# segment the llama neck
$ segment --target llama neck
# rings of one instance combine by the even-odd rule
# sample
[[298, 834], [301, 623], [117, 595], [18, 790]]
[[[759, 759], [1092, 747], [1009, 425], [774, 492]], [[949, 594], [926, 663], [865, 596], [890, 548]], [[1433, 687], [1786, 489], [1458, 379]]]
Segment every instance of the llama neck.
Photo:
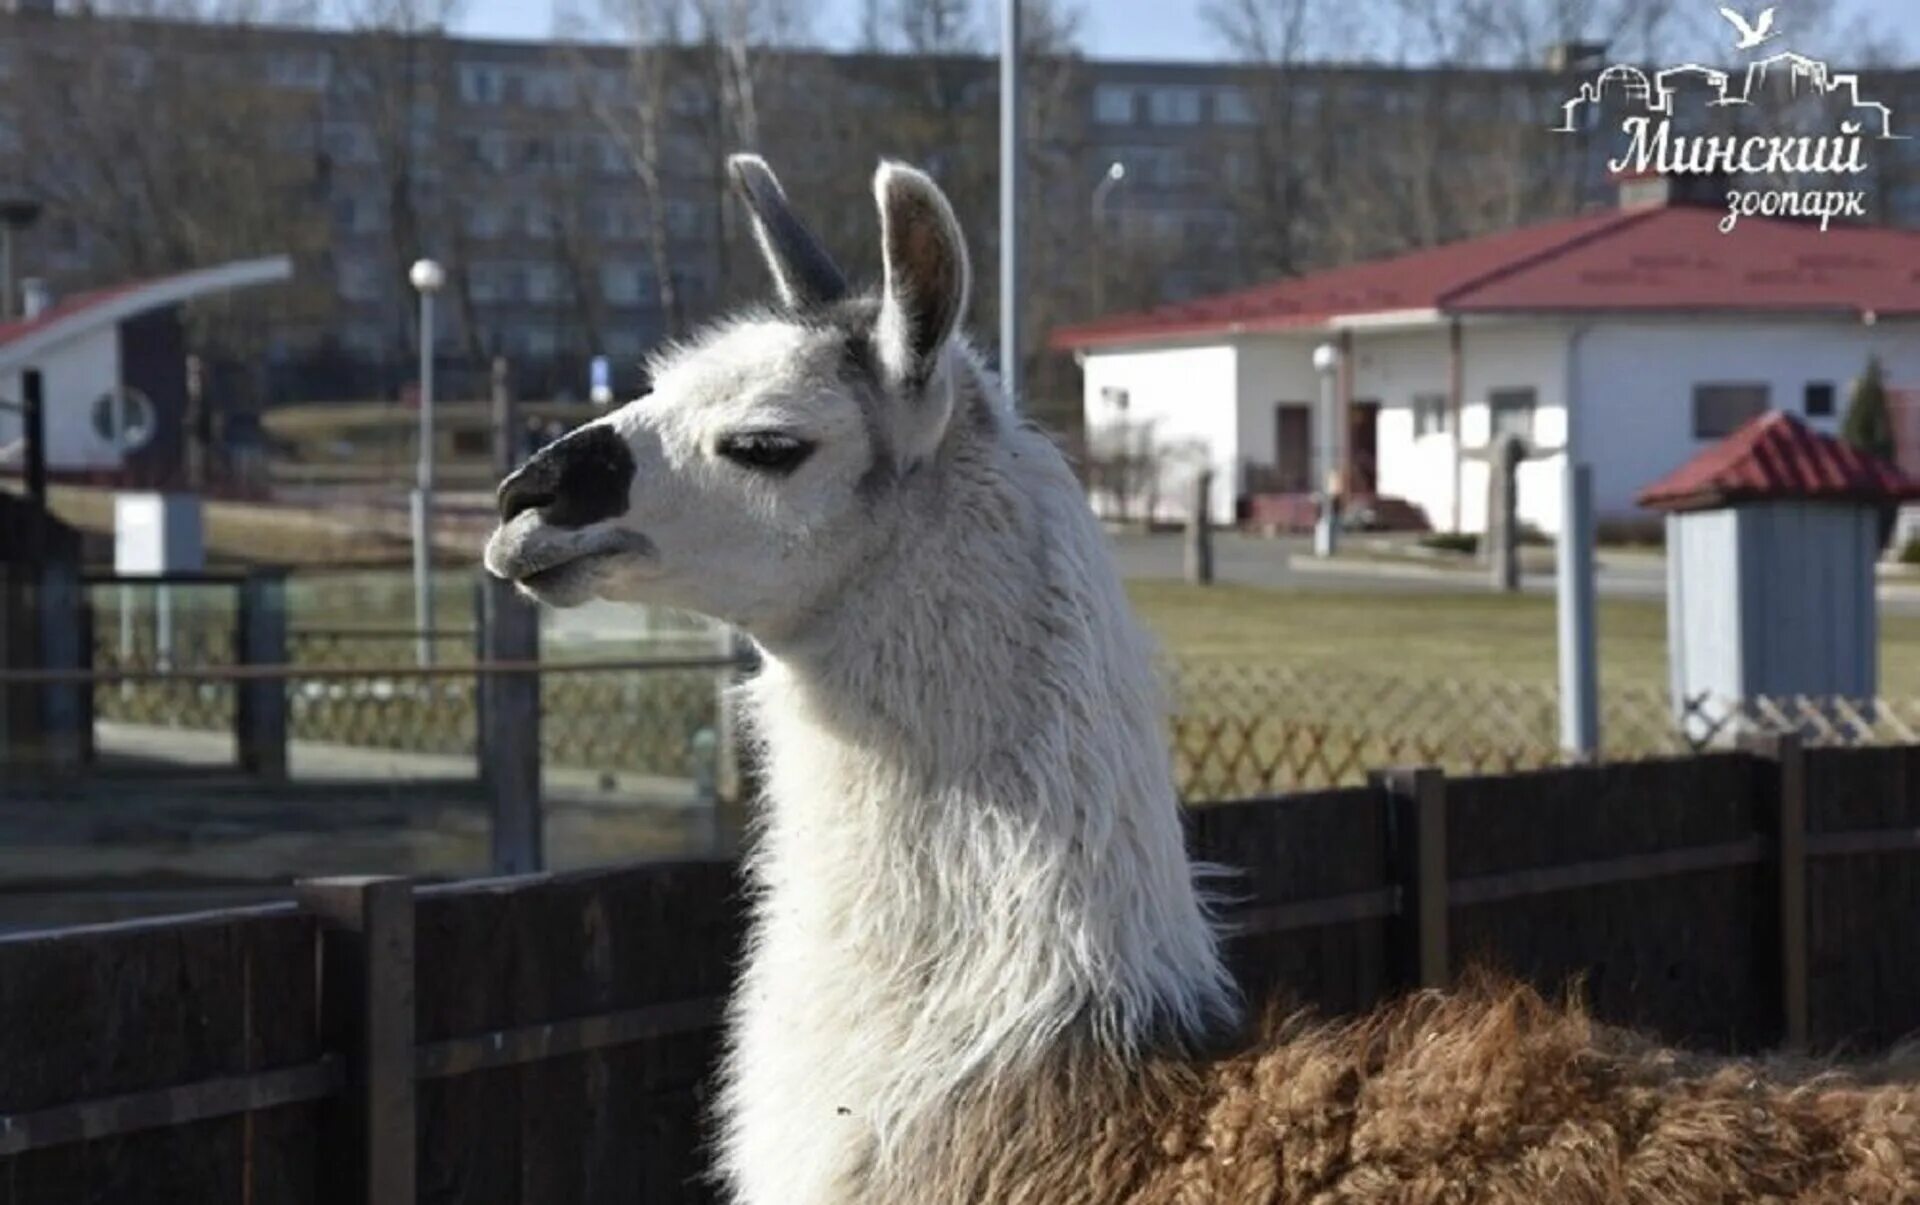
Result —
[[773, 647], [749, 700], [768, 753], [768, 810], [753, 868], [761, 892], [745, 1008], [761, 997], [857, 1036], [874, 1072], [859, 1088], [883, 1120], [908, 1118], [968, 1081], [1029, 1065], [1064, 1043], [1090, 1041], [1121, 1054], [1197, 1040], [1232, 1015], [1232, 997], [1185, 853], [1167, 762], [1166, 732], [1146, 639], [1133, 622], [1099, 534], [1060, 455], [1035, 432], [999, 431], [950, 469], [940, 521], [910, 534], [895, 557], [803, 642]]

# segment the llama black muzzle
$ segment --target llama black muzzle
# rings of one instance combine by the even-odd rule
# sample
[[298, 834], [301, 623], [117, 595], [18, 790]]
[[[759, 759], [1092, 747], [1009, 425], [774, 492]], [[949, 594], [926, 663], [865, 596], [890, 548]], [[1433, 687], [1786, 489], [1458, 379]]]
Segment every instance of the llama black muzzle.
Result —
[[545, 523], [562, 528], [579, 528], [626, 513], [636, 464], [627, 443], [609, 426], [597, 424], [574, 431], [541, 449], [529, 461], [503, 481], [497, 493], [497, 504], [503, 525], [529, 509], [538, 510]]

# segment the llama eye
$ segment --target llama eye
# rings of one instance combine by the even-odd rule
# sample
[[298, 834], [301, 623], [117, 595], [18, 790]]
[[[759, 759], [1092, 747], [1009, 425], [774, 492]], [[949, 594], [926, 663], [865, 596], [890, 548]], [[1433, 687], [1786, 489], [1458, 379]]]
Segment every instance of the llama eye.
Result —
[[717, 447], [718, 454], [742, 467], [758, 471], [782, 475], [791, 473], [815, 450], [812, 444], [794, 437], [774, 432], [750, 432], [722, 437]]

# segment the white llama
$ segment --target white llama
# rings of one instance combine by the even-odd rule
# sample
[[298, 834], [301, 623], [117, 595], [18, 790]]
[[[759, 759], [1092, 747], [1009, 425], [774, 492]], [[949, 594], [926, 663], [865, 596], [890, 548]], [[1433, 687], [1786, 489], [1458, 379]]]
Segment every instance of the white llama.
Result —
[[[720, 1168], [733, 1199], [746, 1205], [882, 1203], [1379, 1199], [1430, 1181], [1448, 1153], [1477, 1155], [1446, 1182], [1491, 1185], [1478, 1199], [1556, 1199], [1552, 1186], [1615, 1182], [1605, 1160], [1572, 1168], [1538, 1156], [1578, 1125], [1619, 1119], [1566, 1084], [1604, 1063], [1616, 1092], [1673, 1075], [1672, 1064], [1614, 1050], [1601, 1057], [1584, 1022], [1517, 992], [1481, 1006], [1426, 1000], [1357, 1028], [1293, 1028], [1253, 1038], [1238, 1055], [1206, 1053], [1238, 1028], [1238, 1006], [1184, 850], [1151, 660], [1074, 475], [1049, 439], [1020, 420], [958, 330], [970, 287], [963, 237], [945, 197], [921, 172], [888, 163], [875, 176], [884, 270], [878, 296], [853, 294], [757, 157], [730, 162], [778, 290], [778, 305], [725, 322], [655, 362], [652, 393], [548, 446], [503, 485], [487, 567], [561, 607], [597, 597], [681, 606], [738, 625], [765, 653], [745, 700], [768, 762], [767, 793], [750, 871], [755, 893], [748, 962], [736, 997], [721, 1113]], [[1567, 1089], [1560, 1126], [1527, 1150], [1486, 1150], [1409, 1136], [1453, 1107], [1380, 1087], [1454, 1047], [1425, 1041], [1441, 1021]], [[1739, 1133], [1675, 1166], [1731, 1178], [1733, 1161], [1776, 1169]], [[1914, 1150], [1910, 1126], [1888, 1150]]]

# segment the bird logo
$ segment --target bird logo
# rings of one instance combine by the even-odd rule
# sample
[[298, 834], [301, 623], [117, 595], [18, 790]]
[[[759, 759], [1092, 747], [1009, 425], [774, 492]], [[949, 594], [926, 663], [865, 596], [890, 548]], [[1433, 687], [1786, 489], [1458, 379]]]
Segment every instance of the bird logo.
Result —
[[1757, 23], [1750, 24], [1741, 13], [1731, 8], [1722, 6], [1718, 11], [1735, 29], [1739, 37], [1735, 47], [1739, 50], [1750, 50], [1780, 35], [1773, 30], [1776, 8], [1768, 8], [1761, 13]]

